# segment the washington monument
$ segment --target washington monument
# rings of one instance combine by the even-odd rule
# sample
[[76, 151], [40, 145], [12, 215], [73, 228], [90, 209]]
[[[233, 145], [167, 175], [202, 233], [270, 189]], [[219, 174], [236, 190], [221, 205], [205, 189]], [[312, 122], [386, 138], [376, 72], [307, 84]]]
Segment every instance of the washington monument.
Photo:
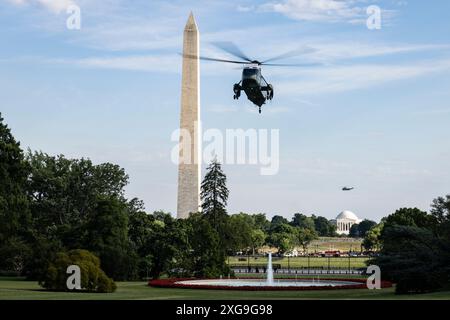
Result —
[[190, 214], [200, 211], [201, 158], [200, 125], [200, 81], [199, 58], [199, 34], [196, 22], [191, 12], [184, 31], [182, 74], [182, 82], [181, 105], [179, 150], [178, 184], [177, 218], [187, 218]]

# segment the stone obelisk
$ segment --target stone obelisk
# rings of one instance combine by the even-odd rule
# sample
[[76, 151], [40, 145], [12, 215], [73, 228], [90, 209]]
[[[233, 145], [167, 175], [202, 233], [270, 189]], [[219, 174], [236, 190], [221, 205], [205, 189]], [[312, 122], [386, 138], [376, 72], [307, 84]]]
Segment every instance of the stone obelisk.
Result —
[[200, 85], [199, 40], [199, 32], [196, 22], [191, 12], [184, 31], [183, 50], [182, 77], [181, 110], [180, 125], [180, 148], [178, 170], [178, 190], [177, 213], [177, 218], [187, 218], [190, 213], [200, 212], [201, 159], [200, 154], [201, 150], [200, 131]]

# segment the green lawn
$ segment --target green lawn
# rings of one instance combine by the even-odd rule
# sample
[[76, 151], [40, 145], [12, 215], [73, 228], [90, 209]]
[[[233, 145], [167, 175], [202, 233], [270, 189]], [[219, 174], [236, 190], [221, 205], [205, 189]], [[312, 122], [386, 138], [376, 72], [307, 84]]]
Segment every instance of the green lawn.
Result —
[[349, 238], [329, 237], [321, 237], [315, 240], [310, 243], [309, 248], [309, 252], [320, 251], [334, 250], [347, 251], [351, 250], [355, 251], [359, 251], [361, 249], [362, 239]]
[[169, 299], [187, 300], [192, 299], [233, 299], [237, 300], [254, 299], [450, 299], [450, 292], [442, 292], [429, 294], [400, 296], [395, 295], [392, 288], [377, 290], [368, 290], [364, 289], [354, 290], [341, 290], [303, 291], [293, 292], [289, 291], [281, 292], [262, 292], [211, 290], [175, 289], [153, 288], [147, 286], [145, 282], [119, 282], [117, 291], [113, 293], [109, 294], [68, 293], [48, 292], [41, 289], [36, 282], [31, 282], [15, 279], [0, 278], [0, 300], [11, 299], [21, 299], [44, 300], [60, 299], [75, 300], [118, 300], [122, 299], [133, 300], [158, 299], [162, 300]]

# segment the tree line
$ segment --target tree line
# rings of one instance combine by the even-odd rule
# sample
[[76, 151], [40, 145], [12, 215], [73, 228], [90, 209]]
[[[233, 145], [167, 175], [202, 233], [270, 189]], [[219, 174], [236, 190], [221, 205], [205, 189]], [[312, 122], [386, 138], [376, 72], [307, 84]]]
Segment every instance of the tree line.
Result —
[[175, 219], [169, 213], [158, 211], [149, 214], [145, 211], [143, 202], [138, 199], [126, 199], [124, 189], [130, 180], [123, 168], [110, 163], [94, 164], [88, 159], [68, 159], [62, 155], [54, 156], [41, 152], [24, 151], [0, 116], [0, 270], [26, 276], [31, 279], [44, 279], [52, 263], [60, 256], [72, 250], [84, 249], [96, 255], [101, 262], [101, 267], [108, 276], [116, 280], [130, 280], [148, 277], [158, 277], [162, 274], [190, 276], [217, 276], [231, 273], [225, 262], [227, 255], [240, 251], [256, 253], [262, 245], [275, 246], [281, 253], [291, 249], [296, 245], [305, 246], [318, 236], [333, 236], [336, 228], [324, 217], [309, 217], [296, 213], [291, 221], [277, 215], [269, 222], [264, 214], [242, 214], [228, 215], [226, 208], [228, 193], [226, 178], [219, 163], [215, 161], [209, 166], [201, 187], [202, 213], [192, 213], [188, 219]]
[[[281, 254], [299, 246], [306, 250], [311, 241], [320, 236], [336, 236], [336, 226], [324, 217], [295, 213], [290, 221], [284, 217], [276, 215], [269, 221], [264, 214], [228, 214], [226, 208], [229, 192], [226, 186], [226, 177], [216, 160], [209, 165], [201, 187], [202, 212], [193, 213], [186, 219], [175, 219], [168, 213], [161, 211], [146, 213], [142, 200], [125, 198], [124, 189], [130, 180], [123, 168], [110, 163], [94, 164], [88, 159], [68, 159], [62, 155], [52, 156], [42, 152], [23, 151], [0, 115], [0, 273], [10, 272], [39, 280], [44, 287], [56, 288], [61, 279], [54, 269], [60, 264], [76, 258], [85, 266], [101, 267], [105, 275], [96, 286], [105, 292], [115, 287], [107, 277], [117, 280], [133, 280], [164, 275], [177, 276], [216, 277], [232, 273], [226, 263], [226, 257], [239, 251], [255, 253], [264, 245], [275, 247]], [[396, 282], [398, 293], [421, 292], [450, 288], [450, 195], [433, 200], [429, 214], [416, 208], [401, 208], [378, 223], [365, 220], [351, 228], [351, 236], [363, 237], [363, 247], [381, 253], [368, 263], [380, 265], [383, 278]]]

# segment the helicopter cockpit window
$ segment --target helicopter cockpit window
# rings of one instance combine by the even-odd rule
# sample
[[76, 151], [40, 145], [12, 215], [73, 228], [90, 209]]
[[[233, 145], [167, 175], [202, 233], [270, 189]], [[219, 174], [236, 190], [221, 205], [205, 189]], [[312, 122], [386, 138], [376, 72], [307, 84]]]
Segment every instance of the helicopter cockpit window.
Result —
[[258, 72], [258, 70], [256, 69], [244, 69], [243, 73], [244, 77], [253, 77], [257, 76]]

